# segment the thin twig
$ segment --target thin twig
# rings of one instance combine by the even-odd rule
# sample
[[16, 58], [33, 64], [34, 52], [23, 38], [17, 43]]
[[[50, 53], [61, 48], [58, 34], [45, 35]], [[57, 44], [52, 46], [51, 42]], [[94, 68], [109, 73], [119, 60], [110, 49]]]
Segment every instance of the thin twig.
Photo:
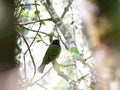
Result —
[[52, 66], [41, 78], [37, 80], [32, 83], [30, 83], [26, 86], [23, 86], [23, 88], [31, 86], [37, 84], [38, 85], [39, 84], [40, 87], [45, 88], [47, 89], [45, 90], [49, 90], [47, 88], [38, 83], [38, 82], [42, 79], [49, 73], [52, 68]]
[[22, 23], [19, 23], [19, 25], [26, 25], [35, 23], [40, 22], [48, 21], [52, 21], [52, 19], [50, 18], [46, 19], [44, 19], [33, 21], [26, 22]]
[[64, 18], [65, 15], [69, 9], [69, 8], [71, 5], [73, 1], [74, 0], [68, 0], [68, 5], [65, 7], [62, 15], [61, 18]]
[[56, 31], [62, 43], [68, 51], [68, 49], [69, 49], [67, 45], [65, 44], [60, 35], [57, 29]]
[[[47, 0], [40, 0], [41, 4], [44, 6], [45, 6], [46, 9], [50, 15], [53, 21], [60, 30], [62, 33], [68, 44], [68, 47], [71, 48], [75, 48], [74, 45], [74, 41], [72, 39], [72, 35], [69, 31], [68, 29], [70, 28], [67, 28], [61, 19], [56, 12], [53, 6], [51, 5], [53, 4], [47, 4], [45, 1]], [[73, 44], [73, 45], [72, 46], [72, 44]]]
[[[24, 60], [25, 58], [25, 54], [26, 56], [27, 50], [28, 52], [34, 42], [36, 38], [35, 36], [32, 42], [29, 46], [29, 49], [26, 50], [24, 54]], [[32, 79], [33, 80], [35, 76], [36, 72], [36, 66], [35, 62], [31, 59], [33, 64], [34, 69], [34, 73]], [[31, 28], [32, 29], [34, 25], [34, 23]]]
[[32, 85], [36, 84], [36, 83], [45, 77], [48, 73], [48, 71], [49, 73], [52, 68], [53, 67], [51, 67], [41, 78], [33, 82]]
[[38, 83], [35, 83], [46, 90], [48, 90], [45, 86]]
[[[23, 39], [27, 46], [30, 56], [31, 57], [34, 68], [35, 72], [36, 71], [36, 67], [33, 56], [32, 57], [32, 52], [31, 51], [28, 43], [23, 35], [18, 31], [17, 32]], [[34, 72], [34, 74], [35, 74], [35, 73]]]
[[[64, 8], [63, 14], [62, 14], [61, 19], [63, 19], [69, 8], [70, 7], [73, 1], [73, 0], [68, 0], [68, 5]], [[59, 34], [58, 30], [56, 29], [56, 31], [61, 41], [67, 50], [68, 49], [68, 46], [63, 41], [61, 37]], [[44, 4], [48, 9], [47, 4], [44, 3]], [[57, 25], [54, 25], [54, 28], [56, 28]], [[49, 12], [49, 10], [48, 11]], [[54, 20], [53, 20], [54, 21]], [[61, 31], [60, 32], [61, 32]], [[62, 34], [62, 33], [61, 33]], [[63, 37], [64, 37], [64, 36]]]
[[46, 33], [41, 31], [30, 29], [21, 25], [18, 26], [25, 28], [27, 31], [36, 32], [47, 35], [48, 36], [50, 35]]
[[57, 64], [57, 61], [54, 61], [52, 62], [54, 70], [56, 71], [58, 75], [65, 79], [67, 82], [68, 80], [68, 83], [74, 87], [77, 87], [77, 85], [74, 80], [71, 79], [71, 78], [64, 74], [64, 72], [62, 72], [59, 68], [59, 64]]
[[67, 67], [76, 66], [76, 64], [71, 64], [67, 65], [63, 65], [61, 66]]

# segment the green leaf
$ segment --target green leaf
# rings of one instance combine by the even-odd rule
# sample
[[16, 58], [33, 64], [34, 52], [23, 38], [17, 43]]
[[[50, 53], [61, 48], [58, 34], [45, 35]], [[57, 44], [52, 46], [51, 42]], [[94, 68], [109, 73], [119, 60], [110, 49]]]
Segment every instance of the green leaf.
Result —
[[39, 16], [40, 11], [37, 10], [34, 12], [35, 16]]
[[37, 40], [37, 43], [41, 41], [42, 40]]
[[28, 17], [28, 10], [27, 12], [26, 10], [22, 12], [23, 17]]
[[71, 48], [73, 49], [70, 49], [70, 51], [72, 54], [73, 55], [78, 56], [79, 55], [79, 51], [75, 48]]
[[36, 35], [41, 39], [41, 35], [39, 34]]
[[19, 52], [21, 52], [22, 49], [20, 48], [18, 44], [17, 43], [16, 48], [18, 51]]
[[42, 23], [40, 24], [45, 25], [45, 22], [43, 21], [40, 22]]
[[21, 26], [17, 26], [17, 29], [21, 32], [23, 33], [25, 31], [25, 27]]
[[79, 78], [77, 81], [80, 82], [80, 81], [85, 79], [89, 74], [89, 73]]

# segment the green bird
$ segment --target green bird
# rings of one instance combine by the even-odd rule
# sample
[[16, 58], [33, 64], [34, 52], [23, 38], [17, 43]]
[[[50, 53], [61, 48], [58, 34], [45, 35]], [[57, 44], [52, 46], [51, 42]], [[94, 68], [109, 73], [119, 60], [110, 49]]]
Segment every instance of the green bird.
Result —
[[39, 69], [38, 67], [39, 72], [43, 73], [45, 66], [51, 62], [55, 60], [56, 60], [56, 59], [59, 55], [61, 51], [61, 47], [58, 39], [55, 39], [55, 41], [54, 39], [48, 48], [43, 59], [42, 63], [39, 67]]

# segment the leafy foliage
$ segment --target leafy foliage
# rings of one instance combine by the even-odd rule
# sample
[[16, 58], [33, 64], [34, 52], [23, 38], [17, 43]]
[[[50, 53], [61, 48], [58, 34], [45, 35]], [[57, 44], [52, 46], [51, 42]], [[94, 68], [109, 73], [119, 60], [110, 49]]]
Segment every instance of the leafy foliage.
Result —
[[[18, 4], [17, 3], [15, 15], [17, 19], [17, 29], [16, 29], [18, 36], [18, 41], [20, 41], [17, 48], [21, 53], [19, 54], [20, 58], [17, 57], [21, 63], [21, 69], [20, 67], [22, 78], [21, 83], [22, 83], [20, 87], [25, 88], [29, 88], [34, 85], [38, 85], [40, 89], [43, 88], [46, 90], [61, 90], [66, 88], [66, 90], [73, 90], [81, 88], [81, 87], [78, 86], [83, 82], [85, 87], [82, 87], [82, 88], [89, 87], [90, 84], [85, 84], [90, 76], [91, 76], [90, 69], [91, 62], [85, 62], [88, 60], [84, 60], [91, 54], [82, 56], [87, 52], [81, 54], [75, 42], [78, 42], [75, 38], [76, 34], [75, 33], [79, 27], [76, 25], [78, 21], [73, 15], [76, 14], [72, 11], [75, 10], [73, 6], [72, 5], [73, 0], [64, 0], [67, 2], [61, 1], [59, 1], [59, 3], [56, 1], [50, 2], [53, 4], [49, 4], [43, 0], [38, 1], [36, 0], [31, 1], [27, 0], [21, 0]], [[37, 71], [37, 67], [40, 63], [42, 60], [43, 55], [44, 57], [45, 49], [50, 43], [54, 38], [58, 38], [60, 40], [62, 48], [62, 52], [59, 58], [58, 59], [59, 64], [57, 65], [53, 65], [54, 69], [56, 69], [55, 72], [50, 69], [46, 69], [49, 70], [41, 76]], [[59, 79], [58, 83], [56, 84], [54, 82], [54, 81], [48, 79], [53, 78], [54, 78], [54, 76], [50, 76], [49, 77], [50, 73], [52, 73], [52, 75], [59, 74], [55, 76], [55, 77]], [[51, 89], [46, 86], [48, 85], [41, 82], [45, 82], [44, 81], [50, 84], [51, 82], [56, 85], [52, 88]], [[68, 88], [65, 87], [67, 86], [61, 87], [64, 85], [62, 84], [67, 84]], [[84, 73], [82, 69], [86, 68], [85, 73]], [[69, 20], [71, 21], [69, 23], [68, 19]], [[74, 21], [74, 23], [70, 23]], [[89, 83], [91, 83], [90, 81], [89, 79]], [[86, 48], [85, 44], [84, 47]], [[83, 65], [88, 64], [85, 66]], [[62, 78], [58, 77], [61, 76]], [[80, 34], [82, 34], [81, 31]], [[47, 80], [44, 79], [47, 78]], [[73, 28], [76, 27], [77, 27], [77, 28]], [[35, 79], [37, 78], [38, 80]]]

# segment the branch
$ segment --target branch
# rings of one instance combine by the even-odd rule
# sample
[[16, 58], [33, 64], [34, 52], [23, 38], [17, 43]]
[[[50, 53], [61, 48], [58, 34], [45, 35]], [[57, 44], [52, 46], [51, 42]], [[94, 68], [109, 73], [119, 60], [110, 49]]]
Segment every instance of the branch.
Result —
[[77, 87], [77, 85], [75, 81], [70, 78], [66, 75], [65, 76], [64, 72], [62, 72], [59, 68], [59, 63], [58, 65], [57, 61], [53, 61], [55, 62], [52, 62], [54, 70], [56, 71], [58, 75], [65, 79], [67, 81], [68, 81], [69, 84], [73, 86], [71, 87]]
[[18, 25], [24, 28], [29, 31], [36, 32], [47, 35], [48, 36], [50, 35], [46, 33], [41, 31], [30, 29], [24, 26], [20, 25]]
[[71, 5], [73, 1], [74, 0], [68, 0], [68, 5], [65, 7], [62, 15], [61, 18], [64, 18], [65, 15], [69, 9], [69, 8]]
[[58, 35], [58, 36], [60, 39], [62, 43], [67, 50], [69, 49], [65, 42], [63, 41], [60, 34], [62, 32], [58, 33], [60, 32], [56, 29], [56, 31]]
[[19, 25], [26, 25], [35, 23], [40, 22], [48, 21], [52, 21], [52, 19], [50, 18], [46, 18], [48, 19], [44, 19], [33, 21], [31, 21], [23, 23], [19, 23]]
[[33, 82], [32, 85], [36, 84], [37, 83], [42, 79], [49, 73], [47, 72], [51, 72], [49, 71], [53, 68], [51, 67], [41, 78]]
[[43, 88], [46, 90], [48, 90], [46, 87], [38, 83], [35, 84], [39, 85], [42, 89]]
[[69, 30], [64, 24], [61, 19], [57, 14], [55, 10], [52, 5], [53, 4], [48, 4], [44, 1], [46, 0], [40, 0], [41, 4], [44, 6], [45, 6], [46, 9], [49, 13], [53, 21], [60, 30], [68, 43], [68, 47], [71, 48], [75, 48], [74, 44], [74, 40], [72, 39], [72, 35]]
[[48, 90], [46, 87], [40, 84], [39, 85], [39, 81], [45, 77], [50, 71], [52, 68], [52, 67], [46, 72], [45, 73], [40, 79], [39, 79], [35, 81], [24, 86], [21, 87], [23, 88], [32, 86], [36, 84], [40, 86], [40, 87], [46, 89], [44, 90]]
[[[36, 71], [36, 65], [34, 61], [34, 59], [31, 52], [29, 45], [24, 36], [18, 31], [17, 32], [23, 39], [26, 44], [31, 58], [34, 68], [34, 73], [33, 78], [34, 78]], [[24, 55], [25, 55], [25, 54], [24, 53]], [[25, 71], [26, 71], [26, 70], [25, 69]]]

